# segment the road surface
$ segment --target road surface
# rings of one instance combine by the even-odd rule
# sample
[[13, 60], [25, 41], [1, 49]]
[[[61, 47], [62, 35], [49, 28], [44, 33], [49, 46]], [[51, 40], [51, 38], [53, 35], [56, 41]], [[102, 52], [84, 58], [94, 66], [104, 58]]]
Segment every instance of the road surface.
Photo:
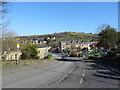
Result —
[[2, 77], [2, 87], [5, 88], [118, 88], [120, 87], [120, 83], [119, 81], [120, 79], [119, 74], [113, 71], [111, 71], [110, 66], [106, 66], [98, 61], [91, 60], [87, 59], [72, 57], [68, 57], [68, 59], [66, 60], [62, 60], [60, 56], [61, 55], [54, 54], [53, 55], [56, 60], [54, 63], [45, 66], [33, 65], [29, 65], [29, 67], [33, 67], [32, 69], [26, 70], [21, 71], [12, 73], [4, 74]]

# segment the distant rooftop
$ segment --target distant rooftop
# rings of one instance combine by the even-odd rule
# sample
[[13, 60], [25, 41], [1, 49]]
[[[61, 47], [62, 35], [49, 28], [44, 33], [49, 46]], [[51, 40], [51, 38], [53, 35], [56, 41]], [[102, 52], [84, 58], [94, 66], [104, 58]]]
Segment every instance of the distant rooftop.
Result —
[[72, 45], [77, 44], [89, 44], [91, 42], [84, 42], [80, 40], [74, 40], [70, 41], [60, 41], [61, 44], [67, 44], [65, 45], [74, 44]]
[[47, 45], [43, 44], [37, 44], [38, 48], [40, 48], [49, 47]]

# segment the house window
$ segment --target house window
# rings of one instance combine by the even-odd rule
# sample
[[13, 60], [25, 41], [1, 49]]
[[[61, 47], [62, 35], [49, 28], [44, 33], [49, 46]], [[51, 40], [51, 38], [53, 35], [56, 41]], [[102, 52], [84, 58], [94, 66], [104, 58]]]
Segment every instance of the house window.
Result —
[[17, 59], [17, 54], [15, 54], [15, 59]]
[[40, 51], [39, 52], [40, 54]]
[[12, 59], [12, 56], [10, 56], [10, 59]]
[[39, 39], [38, 44], [40, 44], [40, 40]]
[[78, 43], [78, 41], [75, 42]]

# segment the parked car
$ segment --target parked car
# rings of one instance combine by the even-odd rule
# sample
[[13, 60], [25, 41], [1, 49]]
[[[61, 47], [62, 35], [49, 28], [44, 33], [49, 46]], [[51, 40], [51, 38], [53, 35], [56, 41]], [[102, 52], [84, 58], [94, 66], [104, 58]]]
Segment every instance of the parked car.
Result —
[[78, 57], [80, 54], [80, 52], [76, 51], [72, 51], [70, 55], [70, 56], [74, 57]]
[[68, 59], [68, 56], [62, 56], [61, 59]]

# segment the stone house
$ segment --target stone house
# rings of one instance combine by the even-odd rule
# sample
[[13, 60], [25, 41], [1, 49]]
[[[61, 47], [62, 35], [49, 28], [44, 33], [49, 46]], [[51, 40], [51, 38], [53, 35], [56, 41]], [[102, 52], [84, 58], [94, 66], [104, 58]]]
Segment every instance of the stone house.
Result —
[[48, 50], [52, 47], [49, 47], [39, 46], [37, 50], [38, 50], [38, 57], [39, 55], [41, 60], [42, 59], [48, 55]]
[[[17, 55], [18, 55], [18, 59], [20, 59], [21, 54], [22, 55], [21, 51], [12, 51], [8, 53], [4, 53], [5, 58], [3, 59], [8, 60], [16, 60], [17, 59]], [[43, 46], [39, 46], [37, 49], [38, 53], [38, 57], [39, 56], [41, 57], [38, 59], [42, 59], [48, 55], [48, 49], [49, 51], [50, 47], [45, 46], [47, 47]]]
[[71, 41], [60, 41], [60, 50], [63, 51], [67, 49], [71, 49], [75, 48], [73, 49], [78, 48], [82, 48], [80, 49], [85, 48], [89, 48], [89, 44], [90, 46], [91, 42], [83, 42], [79, 40], [75, 40]]
[[22, 53], [20, 52], [22, 51], [12, 51], [3, 55], [6, 57], [3, 59], [8, 60], [16, 60], [17, 58], [17, 54], [18, 56], [18, 60]]

